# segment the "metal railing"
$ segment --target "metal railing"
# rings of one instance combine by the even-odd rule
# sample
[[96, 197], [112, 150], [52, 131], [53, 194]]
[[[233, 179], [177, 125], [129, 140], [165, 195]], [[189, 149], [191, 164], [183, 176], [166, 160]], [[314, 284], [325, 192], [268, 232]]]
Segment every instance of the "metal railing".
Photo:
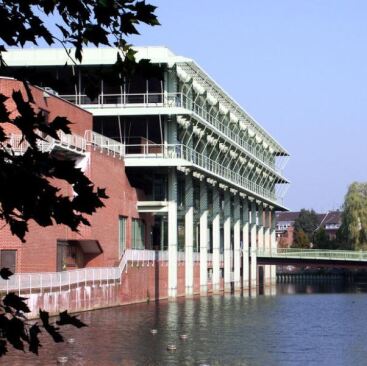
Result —
[[157, 158], [178, 159], [182, 159], [186, 160], [199, 168], [217, 176], [219, 179], [223, 179], [240, 186], [249, 191], [272, 201], [282, 203], [282, 197], [277, 197], [274, 191], [265, 188], [240, 175], [240, 174], [200, 153], [182, 144], [156, 145], [151, 145], [145, 144], [143, 145], [126, 145], [126, 158], [129, 158], [129, 156], [138, 155], [144, 158]]
[[367, 261], [367, 251], [354, 251], [332, 250], [305, 249], [291, 248], [283, 248], [263, 249], [257, 248], [257, 257], [278, 258], [287, 258], [308, 259], [323, 260], [327, 259], [332, 260], [339, 260], [343, 261], [347, 260], [358, 261]]
[[117, 141], [97, 133], [89, 130], [85, 132], [85, 137], [86, 143], [100, 149], [101, 151], [105, 151], [108, 155], [111, 155], [115, 157], [123, 158], [126, 152], [125, 149], [125, 145]]
[[168, 107], [181, 106], [181, 102], [180, 98], [182, 93], [131, 93], [127, 94], [121, 93], [123, 94], [100, 94], [96, 99], [92, 100], [85, 94], [75, 95], [61, 95], [60, 97], [75, 104], [82, 105], [88, 105], [89, 109], [95, 106], [99, 108], [115, 106], [124, 107], [139, 106], [143, 105], [146, 107], [152, 107], [161, 106]]
[[[73, 151], [86, 152], [86, 140], [81, 136], [74, 134], [66, 134], [61, 131], [58, 132], [59, 140], [55, 139], [49, 136], [42, 140], [40, 138], [37, 142], [37, 145], [40, 151], [44, 152], [48, 152], [52, 151], [55, 147], [59, 146], [67, 149]], [[29, 147], [29, 143], [23, 139], [21, 135], [10, 134], [10, 139], [9, 137], [8, 143], [11, 147], [14, 153], [23, 155]]]
[[[60, 291], [63, 289], [70, 289], [71, 287], [89, 284], [93, 286], [99, 286], [107, 284], [111, 284], [120, 283], [123, 273], [128, 270], [128, 266], [146, 266], [153, 265], [157, 262], [168, 262], [168, 251], [143, 250], [133, 249], [127, 249], [124, 253], [117, 267], [104, 267], [84, 268], [72, 270], [56, 272], [26, 273], [16, 273], [7, 280], [0, 280], [0, 292], [16, 291], [19, 293], [31, 293], [36, 290], [40, 292], [47, 290], [50, 291]], [[185, 252], [177, 252], [177, 258], [178, 262], [185, 262]], [[193, 262], [200, 262], [200, 253], [193, 252]], [[212, 260], [208, 252], [208, 263]]]
[[281, 173], [281, 167], [276, 166], [276, 160], [274, 155], [264, 149], [257, 143], [251, 143], [242, 138], [238, 128], [235, 130], [218, 118], [218, 113], [213, 113], [212, 108], [209, 110], [204, 106], [200, 105], [183, 93], [179, 92], [177, 93], [149, 93], [121, 94], [101, 94], [93, 101], [84, 94], [78, 95], [61, 95], [62, 98], [79, 105], [88, 105], [88, 108], [102, 108], [106, 106], [126, 107], [135, 107], [139, 106], [148, 107], [179, 107], [187, 109], [195, 115], [199, 117], [217, 129], [218, 131], [244, 149], [245, 151], [265, 164], [273, 170]]

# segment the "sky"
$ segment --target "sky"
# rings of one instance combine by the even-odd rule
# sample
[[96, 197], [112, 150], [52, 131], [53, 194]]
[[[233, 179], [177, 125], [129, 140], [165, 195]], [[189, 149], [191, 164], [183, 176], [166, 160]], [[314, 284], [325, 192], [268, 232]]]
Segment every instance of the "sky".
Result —
[[367, 126], [366, 122], [367, 86], [367, 1], [363, 0], [229, 0], [225, 1], [213, 0], [148, 0], [152, 4], [158, 6], [156, 13], [162, 25], [154, 28], [143, 26], [139, 28], [141, 35], [130, 39], [136, 45], [164, 45], [179, 55], [192, 58], [232, 97], [290, 152], [291, 157], [283, 174], [291, 181], [284, 203], [291, 211], [310, 207], [320, 212], [341, 208], [349, 183], [356, 181], [367, 181]]

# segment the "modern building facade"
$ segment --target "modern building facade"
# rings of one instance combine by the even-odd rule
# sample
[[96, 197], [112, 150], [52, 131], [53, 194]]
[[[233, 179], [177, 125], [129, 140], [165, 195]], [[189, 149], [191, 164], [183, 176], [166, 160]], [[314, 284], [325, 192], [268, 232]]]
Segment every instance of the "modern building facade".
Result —
[[[66, 100], [94, 117], [91, 126], [78, 132], [87, 146], [86, 163], [93, 179], [96, 171], [101, 177], [95, 183], [106, 188], [113, 187], [113, 195], [96, 221], [96, 233], [91, 232], [87, 240], [97, 241], [101, 251], [96, 258], [103, 258], [104, 265], [119, 262], [125, 248], [152, 249], [168, 252], [167, 296], [177, 296], [178, 260], [184, 259], [185, 293], [190, 296], [194, 291], [194, 281], [199, 280], [201, 293], [207, 292], [209, 283], [213, 291], [219, 291], [222, 282], [226, 291], [233, 284], [235, 289], [256, 286], [258, 274], [256, 256], [257, 250], [269, 250], [276, 247], [275, 222], [275, 211], [285, 210], [282, 200], [288, 181], [283, 175], [283, 169], [289, 156], [288, 152], [244, 110], [210, 77], [191, 59], [179, 56], [162, 47], [137, 47], [137, 59], [149, 59], [154, 67], [154, 75], [140, 73], [131, 78], [103, 78], [104, 73], [116, 59], [116, 49], [85, 49], [82, 66], [71, 65], [63, 49], [34, 50], [12, 50], [5, 56], [8, 66], [15, 68], [52, 97]], [[97, 76], [99, 93], [93, 101], [84, 93], [94, 76]], [[266, 283], [275, 280], [275, 266], [264, 266], [261, 272]], [[194, 261], [199, 256], [199, 276], [194, 275]], [[121, 208], [117, 210], [108, 209], [116, 203]], [[90, 264], [99, 264], [97, 259]], [[109, 240], [103, 230], [108, 231]]]

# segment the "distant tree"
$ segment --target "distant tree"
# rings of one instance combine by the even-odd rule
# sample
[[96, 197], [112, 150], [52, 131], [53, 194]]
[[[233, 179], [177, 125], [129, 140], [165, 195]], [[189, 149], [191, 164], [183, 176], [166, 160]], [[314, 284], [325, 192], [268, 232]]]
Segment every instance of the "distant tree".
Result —
[[293, 242], [291, 246], [293, 248], [301, 248], [306, 249], [310, 248], [310, 241], [306, 233], [301, 229], [297, 230], [295, 230], [293, 234]]
[[314, 234], [313, 237], [313, 248], [318, 249], [333, 249], [334, 245], [334, 241], [330, 240], [328, 235], [323, 227], [317, 229]]
[[[21, 73], [7, 67], [3, 55], [7, 47], [22, 47], [28, 43], [35, 45], [42, 39], [49, 45], [59, 44], [64, 47], [71, 63], [78, 64], [82, 62], [84, 46], [92, 45], [117, 46], [116, 63], [111, 69], [115, 74], [115, 78], [121, 78], [134, 71], [138, 67], [149, 69], [148, 60], [135, 61], [135, 52], [125, 38], [130, 35], [138, 34], [137, 25], [144, 23], [151, 26], [160, 24], [154, 12], [157, 8], [143, 1], [125, 0], [0, 0], [0, 70], [3, 75], [11, 76], [23, 81], [27, 96], [14, 91], [11, 98], [16, 107], [17, 115], [12, 114], [7, 108], [7, 96], [0, 94], [0, 220], [10, 227], [12, 233], [24, 242], [29, 221], [33, 220], [42, 227], [62, 223], [77, 232], [80, 224], [88, 225], [88, 215], [94, 213], [96, 209], [103, 206], [102, 199], [107, 197], [103, 189], [96, 188], [90, 180], [70, 161], [61, 161], [51, 154], [40, 151], [39, 142], [49, 136], [58, 140], [58, 132], [70, 133], [70, 121], [60, 115], [49, 123], [45, 122], [42, 114], [38, 112], [28, 81]], [[30, 352], [38, 353], [39, 344], [38, 335], [41, 331], [39, 324], [30, 325], [25, 322], [23, 314], [29, 311], [24, 299], [11, 292], [0, 301], [0, 356], [6, 353], [8, 343], [18, 350], [24, 350], [27, 345]], [[64, 312], [54, 326], [50, 321], [48, 313], [40, 311], [41, 326], [57, 342], [63, 340], [56, 325], [70, 324], [83, 326], [78, 320]], [[9, 144], [9, 138], [4, 127], [5, 123], [15, 126], [19, 129], [23, 141], [29, 144], [28, 150], [22, 155], [17, 155]], [[76, 194], [72, 197], [62, 194], [55, 182], [55, 178], [70, 185]], [[84, 92], [92, 99], [99, 93], [92, 75]], [[0, 276], [7, 280], [11, 274], [8, 269], [1, 269]], [[56, 34], [54, 26], [60, 31]]]
[[362, 183], [354, 182], [349, 187], [344, 202], [343, 207], [341, 231], [340, 236], [344, 238], [350, 248], [354, 250], [367, 249], [367, 183]]
[[296, 231], [302, 230], [308, 237], [308, 238], [312, 240], [312, 238], [313, 234], [318, 227], [319, 223], [319, 221], [316, 212], [312, 209], [313, 210], [302, 209], [300, 212], [299, 216], [296, 218], [295, 222], [294, 227]]

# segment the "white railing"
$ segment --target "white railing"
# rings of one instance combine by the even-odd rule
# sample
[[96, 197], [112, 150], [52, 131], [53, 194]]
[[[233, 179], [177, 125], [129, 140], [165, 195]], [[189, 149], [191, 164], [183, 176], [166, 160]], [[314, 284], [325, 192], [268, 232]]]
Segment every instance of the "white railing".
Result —
[[[43, 140], [39, 139], [37, 142], [37, 145], [40, 151], [44, 152], [48, 152], [52, 150], [55, 146], [60, 146], [69, 150], [75, 151], [86, 152], [86, 142], [85, 138], [75, 134], [66, 134], [60, 131], [58, 133], [59, 138], [58, 140], [48, 136]], [[21, 135], [10, 134], [10, 138], [9, 138], [8, 142], [15, 154], [24, 154], [29, 147], [29, 143], [23, 139]]]
[[215, 175], [220, 179], [224, 179], [230, 182], [240, 186], [249, 191], [267, 199], [281, 203], [282, 201], [282, 197], [276, 197], [276, 193], [270, 189], [267, 189], [259, 185], [229, 168], [190, 148], [182, 144], [172, 144], [166, 145], [144, 144], [126, 145], [126, 158], [138, 155], [144, 158], [164, 158], [171, 159], [178, 158], [186, 160], [204, 170]]
[[[168, 262], [168, 251], [143, 250], [133, 249], [127, 249], [121, 259], [118, 267], [105, 267], [85, 268], [73, 270], [57, 272], [25, 273], [16, 273], [7, 280], [0, 280], [0, 292], [16, 291], [20, 293], [31, 293], [35, 290], [41, 292], [46, 290], [53, 291], [60, 291], [63, 289], [88, 284], [94, 286], [100, 286], [104, 284], [120, 283], [121, 279], [125, 270], [127, 271], [128, 266], [146, 266], [153, 265], [157, 262]], [[185, 252], [177, 252], [177, 258], [179, 262], [185, 262]], [[200, 253], [195, 252], [193, 255], [193, 262], [200, 262]], [[208, 262], [211, 262], [211, 254], [208, 254]]]
[[88, 105], [88, 108], [93, 108], [94, 105], [99, 108], [115, 106], [123, 107], [130, 106], [139, 106], [143, 105], [146, 107], [151, 107], [162, 106], [167, 107], [182, 106], [182, 93], [132, 93], [126, 94], [122, 93], [120, 94], [100, 94], [96, 99], [92, 100], [85, 94], [75, 95], [61, 95], [60, 97], [75, 104], [82, 105]]
[[89, 130], [85, 132], [85, 137], [86, 143], [100, 149], [101, 151], [105, 151], [106, 153], [115, 157], [123, 158], [125, 155], [125, 145], [117, 141], [92, 131]]
[[347, 260], [356, 261], [363, 261], [367, 262], [367, 251], [354, 251], [332, 250], [305, 249], [293, 248], [281, 248], [263, 249], [257, 248], [257, 257], [276, 258], [308, 259], [323, 260], [339, 260], [343, 261]]
[[121, 94], [101, 94], [93, 101], [89, 99], [86, 95], [62, 95], [61, 97], [75, 104], [83, 105], [89, 108], [102, 108], [105, 106], [109, 107], [113, 106], [120, 107], [134, 107], [138, 106], [149, 107], [156, 107], [158, 106], [171, 108], [176, 107], [186, 108], [212, 126], [220, 133], [244, 149], [248, 153], [255, 157], [275, 171], [281, 173], [281, 169], [276, 164], [276, 160], [273, 154], [263, 149], [260, 144], [247, 142], [241, 135], [238, 128], [235, 130], [218, 118], [218, 114], [200, 105], [184, 94], [180, 93], [149, 93]]

